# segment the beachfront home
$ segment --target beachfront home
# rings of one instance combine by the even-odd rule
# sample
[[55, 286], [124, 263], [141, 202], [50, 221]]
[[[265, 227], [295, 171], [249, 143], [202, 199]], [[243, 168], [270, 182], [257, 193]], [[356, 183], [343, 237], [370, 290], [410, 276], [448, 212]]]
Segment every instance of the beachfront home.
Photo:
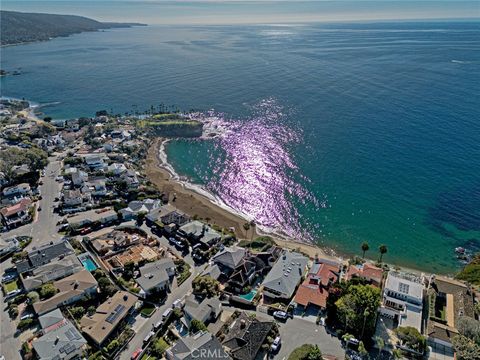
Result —
[[161, 205], [161, 201], [157, 199], [146, 199], [142, 201], [135, 200], [137, 201], [131, 201], [126, 208], [120, 210], [119, 212], [124, 220], [128, 220], [135, 219], [139, 213], [148, 214], [153, 210], [158, 209]]
[[474, 303], [474, 292], [470, 287], [462, 282], [449, 278], [431, 275], [430, 282], [427, 292], [428, 302], [429, 306], [428, 313], [427, 334], [429, 343], [434, 349], [443, 347], [452, 348], [452, 338], [458, 335], [458, 326], [460, 318], [464, 317], [475, 318]]
[[413, 327], [422, 333], [422, 316], [424, 292], [424, 286], [421, 278], [413, 275], [390, 271], [385, 282], [382, 304], [379, 310], [381, 315], [394, 320], [394, 327], [399, 326], [409, 326]]
[[354, 278], [360, 278], [365, 280], [372, 285], [380, 288], [382, 284], [384, 270], [370, 263], [366, 262], [367, 263], [356, 265], [350, 265], [346, 274], [344, 278], [347, 282], [348, 281]]
[[115, 331], [119, 326], [124, 318], [132, 311], [137, 300], [135, 296], [125, 291], [119, 291], [109, 298], [103, 303], [97, 307], [96, 312], [92, 315], [84, 315], [80, 321], [80, 330], [99, 347], [105, 344], [109, 337], [114, 335]]
[[160, 291], [165, 291], [169, 289], [172, 280], [175, 274], [175, 264], [171, 258], [163, 258], [153, 262], [147, 263], [139, 268], [140, 276], [135, 280], [141, 289], [138, 295], [145, 298], [153, 293]]
[[308, 258], [301, 254], [285, 250], [279, 258], [265, 278], [262, 284], [264, 297], [274, 300], [284, 300], [286, 301], [291, 299], [305, 272], [308, 262]]
[[300, 286], [297, 291], [294, 298], [294, 303], [298, 306], [301, 311], [307, 311], [307, 308], [311, 308], [318, 312], [318, 311], [326, 308], [329, 290], [334, 283], [338, 282], [341, 268], [341, 264], [332, 260], [319, 258], [315, 260], [304, 281]]
[[98, 283], [90, 272], [84, 269], [65, 278], [55, 281], [52, 285], [57, 289], [57, 293], [51, 297], [42, 301], [37, 302], [33, 304], [34, 311], [39, 315], [46, 313], [59, 307], [71, 304], [83, 298], [96, 294]]
[[179, 228], [178, 233], [182, 236], [188, 239], [193, 244], [200, 243], [207, 249], [212, 246], [216, 244], [221, 238], [221, 234], [214, 230], [208, 225], [196, 220], [193, 221], [189, 222]]
[[247, 252], [245, 248], [239, 247], [235, 245], [231, 247], [227, 247], [222, 251], [213, 256], [211, 260], [214, 264], [218, 265], [221, 270], [226, 273], [230, 273], [234, 271], [240, 264], [243, 260]]
[[166, 350], [165, 356], [169, 360], [192, 360], [201, 358], [208, 359], [222, 359], [227, 360], [231, 359], [227, 353], [223, 349], [221, 344], [215, 336], [206, 331], [199, 331], [201, 332], [181, 338], [179, 338], [173, 346]]
[[35, 338], [32, 343], [33, 348], [38, 360], [61, 360], [80, 359], [87, 342], [73, 324], [69, 320], [65, 319], [60, 310], [56, 309], [39, 317], [39, 321], [42, 329], [42, 336]]

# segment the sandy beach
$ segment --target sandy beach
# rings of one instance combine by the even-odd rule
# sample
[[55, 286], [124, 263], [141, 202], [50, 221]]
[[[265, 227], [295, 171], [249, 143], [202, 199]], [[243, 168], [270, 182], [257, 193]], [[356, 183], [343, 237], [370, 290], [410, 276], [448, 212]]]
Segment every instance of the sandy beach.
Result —
[[[211, 224], [216, 224], [225, 228], [234, 227], [239, 238], [252, 238], [251, 229], [247, 233], [242, 226], [249, 220], [224, 208], [214, 203], [206, 196], [193, 189], [187, 188], [185, 185], [173, 178], [172, 174], [164, 165], [160, 157], [160, 150], [164, 139], [158, 138], [154, 140], [149, 148], [145, 162], [145, 171], [147, 178], [162, 191], [169, 194], [170, 202], [180, 210], [193, 216], [197, 215], [199, 219], [207, 220]], [[311, 244], [303, 243], [281, 238], [269, 234], [279, 246], [303, 252], [313, 258], [317, 255], [320, 256], [338, 259], [337, 257], [330, 255], [319, 247]], [[261, 235], [256, 229], [253, 237]], [[172, 202], [174, 193], [177, 198]]]

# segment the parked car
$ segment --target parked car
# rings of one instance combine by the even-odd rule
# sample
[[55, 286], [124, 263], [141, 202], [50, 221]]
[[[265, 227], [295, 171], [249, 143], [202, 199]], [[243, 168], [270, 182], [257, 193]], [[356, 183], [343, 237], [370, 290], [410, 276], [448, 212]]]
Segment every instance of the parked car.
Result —
[[2, 283], [9, 282], [13, 280], [18, 277], [17, 273], [9, 273], [5, 275], [2, 278]]
[[281, 337], [279, 336], [277, 336], [274, 340], [271, 346], [271, 352], [274, 353], [278, 352], [279, 349], [281, 345]]
[[20, 320], [24, 320], [33, 318], [34, 316], [34, 314], [32, 313], [24, 313], [20, 318]]
[[143, 339], [144, 344], [148, 343], [150, 340], [155, 334], [155, 332], [154, 331], [150, 331], [144, 339], [144, 341]]
[[288, 319], [289, 315], [286, 312], [282, 311], [276, 311], [273, 313], [273, 317], [281, 320], [285, 320]]
[[163, 325], [163, 321], [159, 321], [154, 325], [154, 329], [156, 330], [159, 330]]
[[136, 360], [138, 358], [142, 351], [142, 348], [137, 348], [139, 349], [135, 350], [131, 357], [131, 360]]

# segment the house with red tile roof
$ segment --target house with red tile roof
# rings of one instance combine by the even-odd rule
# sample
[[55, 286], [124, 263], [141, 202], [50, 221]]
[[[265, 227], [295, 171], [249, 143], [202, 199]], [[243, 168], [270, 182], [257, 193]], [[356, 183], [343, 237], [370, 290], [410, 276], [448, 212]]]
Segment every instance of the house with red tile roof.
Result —
[[339, 280], [341, 264], [332, 260], [324, 259], [317, 259], [308, 273], [305, 280], [299, 287], [293, 301], [298, 306], [305, 308], [313, 306], [323, 310], [326, 306], [330, 287]]
[[383, 276], [383, 269], [380, 268], [372, 264], [368, 263], [365, 263], [360, 265], [350, 265], [347, 272], [345, 276], [346, 281], [350, 280], [355, 277], [362, 278], [366, 280], [371, 284], [377, 287], [381, 287]]
[[23, 198], [18, 202], [13, 205], [5, 207], [0, 210], [1, 218], [3, 225], [12, 228], [19, 226], [26, 223], [32, 219], [29, 213], [29, 210], [32, 204], [31, 198]]

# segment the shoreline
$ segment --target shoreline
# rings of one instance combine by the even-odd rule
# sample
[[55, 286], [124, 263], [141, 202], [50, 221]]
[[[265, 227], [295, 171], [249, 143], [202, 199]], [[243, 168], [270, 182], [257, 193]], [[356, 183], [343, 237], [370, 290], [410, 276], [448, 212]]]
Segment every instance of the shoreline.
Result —
[[[180, 210], [192, 216], [197, 215], [199, 219], [209, 219], [209, 223], [218, 225], [225, 228], [234, 227], [238, 237], [248, 239], [260, 236], [270, 236], [279, 247], [299, 251], [307, 255], [312, 259], [318, 256], [345, 264], [351, 256], [334, 253], [334, 249], [320, 247], [319, 245], [297, 241], [286, 237], [274, 232], [262, 230], [261, 226], [256, 226], [253, 235], [251, 229], [247, 233], [243, 227], [244, 223], [250, 221], [248, 216], [239, 212], [225, 204], [219, 199], [199, 186], [188, 182], [182, 181], [166, 158], [165, 146], [171, 139], [155, 138], [148, 148], [145, 164], [145, 176], [162, 191], [168, 193], [170, 202]], [[404, 271], [420, 275], [429, 273], [421, 269], [400, 266], [385, 262], [392, 269], [399, 268]], [[170, 201], [174, 192], [176, 196], [176, 202]], [[370, 262], [375, 263], [373, 259], [365, 259]]]
[[[286, 237], [272, 231], [264, 231], [258, 224], [253, 235], [249, 229], [248, 234], [243, 227], [244, 223], [250, 221], [247, 215], [241, 213], [230, 207], [212, 194], [197, 185], [181, 180], [171, 164], [167, 160], [165, 152], [165, 145], [172, 139], [162, 138], [155, 138], [149, 146], [145, 160], [145, 176], [161, 190], [168, 193], [170, 202], [180, 210], [192, 216], [197, 215], [199, 219], [209, 219], [208, 223], [215, 224], [225, 228], [234, 227], [238, 237], [248, 239], [260, 236], [269, 236], [273, 239], [277, 246], [304, 253], [312, 259], [318, 256], [346, 264], [351, 257], [359, 255], [338, 254], [332, 249], [314, 244], [297, 241]], [[418, 268], [384, 262], [391, 269], [398, 269], [404, 272], [415, 274], [419, 276], [423, 275], [428, 276], [431, 272]], [[453, 273], [438, 273], [438, 275], [454, 277]], [[366, 262], [375, 263], [375, 260], [365, 257]], [[176, 196], [176, 202], [170, 201], [174, 192]]]
[[200, 218], [206, 219], [210, 219], [209, 223], [216, 224], [225, 228], [234, 227], [238, 236], [242, 238], [250, 238], [258, 236], [270, 236], [278, 246], [294, 250], [298, 250], [307, 254], [313, 259], [316, 255], [343, 262], [347, 259], [334, 255], [330, 254], [325, 250], [313, 244], [299, 242], [283, 237], [278, 234], [262, 230], [261, 228], [255, 227], [253, 235], [251, 229], [247, 233], [242, 225], [251, 220], [244, 214], [242, 214], [225, 204], [219, 199], [197, 186], [181, 181], [171, 165], [166, 161], [166, 157], [164, 153], [164, 146], [170, 139], [156, 138], [149, 147], [145, 161], [145, 173], [147, 178], [161, 190], [169, 194], [169, 201], [176, 193], [176, 201], [171, 203], [180, 210], [191, 215], [196, 215]]

